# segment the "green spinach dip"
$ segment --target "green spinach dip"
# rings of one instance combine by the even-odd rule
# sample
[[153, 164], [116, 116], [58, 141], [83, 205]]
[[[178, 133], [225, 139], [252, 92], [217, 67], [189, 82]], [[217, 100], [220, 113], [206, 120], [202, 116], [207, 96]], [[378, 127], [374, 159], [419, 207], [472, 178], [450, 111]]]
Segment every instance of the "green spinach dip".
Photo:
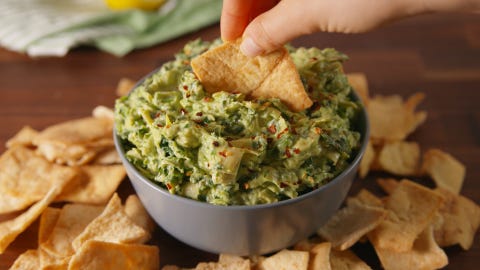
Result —
[[360, 144], [360, 133], [355, 130], [355, 121], [361, 106], [352, 96], [352, 90], [342, 69], [342, 63], [348, 57], [332, 49], [302, 48], [288, 48], [306, 90], [314, 104], [306, 110], [296, 113], [291, 111], [277, 99], [266, 99], [248, 100], [245, 95], [222, 92], [208, 94], [193, 73], [189, 63], [192, 58], [221, 43], [218, 39], [212, 42], [196, 40], [189, 43], [175, 56], [175, 60], [166, 63], [134, 89], [129, 95], [117, 99], [115, 107], [116, 132], [121, 139], [128, 160], [146, 177], [173, 194], [218, 205], [249, 205], [270, 203], [296, 197], [327, 183], [345, 169], [355, 156]]

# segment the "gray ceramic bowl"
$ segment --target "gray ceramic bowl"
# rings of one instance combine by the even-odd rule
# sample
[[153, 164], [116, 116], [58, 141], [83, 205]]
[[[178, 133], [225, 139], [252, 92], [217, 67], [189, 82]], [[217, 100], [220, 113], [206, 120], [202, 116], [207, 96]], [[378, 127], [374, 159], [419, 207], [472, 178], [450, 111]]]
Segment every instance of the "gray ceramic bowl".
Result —
[[115, 146], [119, 153], [133, 187], [149, 213], [162, 228], [177, 239], [189, 245], [199, 249], [215, 253], [227, 253], [241, 255], [265, 254], [288, 247], [311, 235], [329, 219], [338, 209], [345, 198], [355, 177], [360, 160], [365, 151], [369, 132], [368, 121], [364, 110], [358, 120], [358, 128], [362, 134], [362, 145], [355, 158], [345, 171], [336, 177], [327, 184], [315, 190], [296, 198], [269, 204], [250, 206], [220, 206], [194, 200], [171, 194], [145, 177], [127, 160], [119, 137], [114, 133]]

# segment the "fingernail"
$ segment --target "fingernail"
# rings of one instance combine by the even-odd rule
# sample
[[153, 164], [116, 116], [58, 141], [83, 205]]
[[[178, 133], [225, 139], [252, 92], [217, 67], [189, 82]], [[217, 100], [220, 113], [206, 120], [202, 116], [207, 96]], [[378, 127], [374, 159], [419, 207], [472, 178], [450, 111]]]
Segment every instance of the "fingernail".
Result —
[[242, 42], [240, 46], [240, 49], [243, 54], [247, 56], [252, 57], [259, 55], [263, 53], [263, 49], [254, 42], [254, 40], [249, 37], [246, 37]]

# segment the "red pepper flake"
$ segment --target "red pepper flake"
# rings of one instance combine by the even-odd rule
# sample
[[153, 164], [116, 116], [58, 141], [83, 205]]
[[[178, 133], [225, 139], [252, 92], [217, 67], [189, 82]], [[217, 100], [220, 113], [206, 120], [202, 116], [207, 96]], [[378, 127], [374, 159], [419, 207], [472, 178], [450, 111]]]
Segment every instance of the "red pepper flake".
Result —
[[186, 94], [187, 99], [188, 98], [192, 95], [188, 92], [187, 94]]
[[288, 126], [287, 128], [286, 128], [277, 135], [277, 139], [280, 139], [281, 136], [283, 136], [283, 134], [287, 133], [289, 130]]
[[218, 147], [220, 145], [218, 141], [214, 141], [212, 142], [213, 146]]
[[296, 154], [300, 154], [301, 151], [299, 150], [301, 149], [295, 148], [294, 147], [293, 152]]
[[161, 114], [161, 112], [157, 112], [155, 115], [155, 118], [158, 118]]
[[312, 57], [311, 59], [312, 61], [316, 61], [319, 60], [315, 57]]
[[208, 102], [212, 101], [212, 98], [210, 97], [204, 97], [204, 99], [202, 99], [206, 102]]
[[314, 132], [315, 130], [315, 133], [319, 135], [320, 134], [322, 133], [322, 129], [319, 127], [315, 127]]
[[183, 85], [183, 88], [184, 90], [188, 90], [188, 86], [187, 85]]
[[197, 116], [201, 117], [203, 114], [202, 112], [197, 112], [196, 115]]
[[157, 127], [163, 128], [164, 127], [160, 124], [157, 124]]
[[276, 132], [276, 128], [274, 124], [271, 125], [267, 128], [268, 130], [271, 134], [275, 134]]
[[282, 188], [284, 188], [289, 187], [287, 186], [289, 185], [284, 182], [280, 182], [280, 187]]
[[192, 171], [188, 171], [184, 174], [188, 177], [190, 177], [192, 175]]
[[180, 111], [182, 115], [186, 115], [188, 112], [183, 108], [181, 108]]
[[290, 158], [291, 157], [290, 148], [288, 147], [286, 147], [285, 154], [287, 158]]
[[171, 184], [169, 183], [167, 183], [166, 186], [168, 190], [171, 190], [173, 188]]
[[190, 63], [190, 61], [186, 60], [184, 60], [183, 63], [185, 65], [189, 65]]
[[231, 147], [233, 146], [231, 142], [229, 141], [227, 141], [228, 146]]
[[249, 189], [249, 184], [248, 183], [244, 183], [243, 187], [244, 185], [244, 189]]
[[224, 157], [227, 157], [227, 155], [226, 151], [220, 151], [219, 154], [220, 155]]

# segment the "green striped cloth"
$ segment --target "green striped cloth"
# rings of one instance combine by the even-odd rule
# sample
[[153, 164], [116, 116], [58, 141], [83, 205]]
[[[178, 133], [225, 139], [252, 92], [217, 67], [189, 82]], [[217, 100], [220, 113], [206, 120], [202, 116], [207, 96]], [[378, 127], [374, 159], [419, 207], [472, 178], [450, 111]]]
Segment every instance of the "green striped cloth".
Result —
[[122, 56], [137, 48], [148, 47], [168, 40], [217, 22], [221, 12], [221, 0], [169, 0], [157, 11], [128, 10], [124, 11], [112, 11], [108, 9], [102, 0], [0, 0], [0, 46], [15, 51], [25, 53], [33, 57], [40, 56], [65, 56], [71, 48], [80, 45], [92, 45], [102, 50], [118, 56]]

